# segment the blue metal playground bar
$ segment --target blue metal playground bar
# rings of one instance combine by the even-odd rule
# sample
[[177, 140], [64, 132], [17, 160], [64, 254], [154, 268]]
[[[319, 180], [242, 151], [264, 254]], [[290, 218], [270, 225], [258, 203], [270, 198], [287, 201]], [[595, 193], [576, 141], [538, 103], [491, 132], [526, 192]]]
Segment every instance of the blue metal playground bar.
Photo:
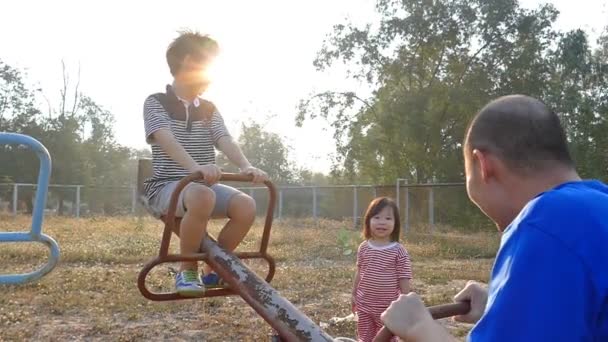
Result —
[[38, 141], [30, 136], [13, 133], [0, 132], [0, 144], [4, 144], [25, 145], [35, 151], [40, 160], [40, 167], [33, 211], [31, 228], [29, 232], [0, 232], [0, 242], [39, 242], [45, 244], [50, 250], [50, 256], [48, 262], [42, 267], [32, 273], [0, 275], [0, 284], [20, 284], [37, 280], [53, 270], [59, 259], [59, 247], [56, 241], [50, 237], [42, 233], [42, 227], [44, 211], [47, 197], [49, 181], [51, 170], [51, 160], [48, 150]]

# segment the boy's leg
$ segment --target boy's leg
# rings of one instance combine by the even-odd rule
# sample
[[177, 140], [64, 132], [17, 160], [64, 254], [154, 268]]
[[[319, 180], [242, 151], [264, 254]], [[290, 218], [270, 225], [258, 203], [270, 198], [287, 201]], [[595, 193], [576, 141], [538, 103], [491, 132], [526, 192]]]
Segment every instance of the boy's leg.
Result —
[[[182, 218], [179, 229], [180, 243], [180, 254], [191, 254], [198, 253], [201, 242], [206, 232], [207, 223], [215, 206], [215, 193], [209, 188], [203, 185], [195, 183], [189, 183], [182, 191], [178, 199], [175, 215]], [[181, 262], [179, 271], [176, 277], [176, 289], [178, 293], [188, 296], [202, 294], [205, 290], [197, 271], [199, 263], [195, 262]], [[166, 185], [151, 202], [152, 210], [166, 216], [169, 206], [171, 197], [177, 185], [177, 182], [173, 182]]]
[[218, 237], [218, 244], [229, 251], [233, 251], [241, 242], [249, 231], [255, 219], [256, 209], [255, 201], [248, 195], [241, 193], [232, 197], [229, 202], [228, 211], [229, 220], [220, 233]]
[[[229, 220], [220, 233], [217, 239], [220, 246], [227, 250], [232, 251], [239, 245], [250, 229], [255, 219], [256, 211], [256, 205], [254, 200], [249, 196], [231, 187], [221, 184], [217, 184], [210, 187], [216, 193], [216, 203], [215, 208], [212, 214], [214, 218], [224, 218], [228, 216]], [[205, 264], [204, 274], [211, 272], [211, 268]]]
[[[180, 250], [181, 254], [193, 254], [199, 252], [200, 244], [206, 232], [206, 228], [215, 204], [215, 194], [212, 190], [205, 186], [197, 184], [191, 184], [184, 189], [183, 199], [183, 203], [185, 210], [180, 226]], [[197, 270], [197, 262], [181, 262], [180, 271], [185, 270]]]

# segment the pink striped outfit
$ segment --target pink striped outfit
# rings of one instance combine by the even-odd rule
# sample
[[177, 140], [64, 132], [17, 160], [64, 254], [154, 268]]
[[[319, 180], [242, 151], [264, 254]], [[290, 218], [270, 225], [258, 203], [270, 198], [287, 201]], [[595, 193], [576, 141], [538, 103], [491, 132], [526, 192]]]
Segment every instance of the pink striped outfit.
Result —
[[360, 278], [355, 295], [356, 308], [358, 317], [357, 330], [359, 341], [370, 342], [382, 326], [380, 316], [392, 301], [396, 300], [400, 294], [399, 280], [404, 278], [411, 279], [412, 275], [410, 259], [406, 249], [396, 241], [384, 246], [376, 246], [370, 241], [364, 241], [359, 247], [357, 257], [357, 265]]

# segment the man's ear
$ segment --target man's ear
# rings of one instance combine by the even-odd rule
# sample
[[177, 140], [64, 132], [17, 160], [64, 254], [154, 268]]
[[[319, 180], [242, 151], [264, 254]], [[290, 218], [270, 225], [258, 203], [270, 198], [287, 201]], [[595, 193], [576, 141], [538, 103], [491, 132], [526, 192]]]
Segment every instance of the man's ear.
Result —
[[473, 160], [473, 167], [477, 167], [480, 173], [483, 182], [487, 182], [489, 178], [494, 176], [495, 170], [495, 166], [493, 161], [487, 153], [477, 149], [472, 150]]

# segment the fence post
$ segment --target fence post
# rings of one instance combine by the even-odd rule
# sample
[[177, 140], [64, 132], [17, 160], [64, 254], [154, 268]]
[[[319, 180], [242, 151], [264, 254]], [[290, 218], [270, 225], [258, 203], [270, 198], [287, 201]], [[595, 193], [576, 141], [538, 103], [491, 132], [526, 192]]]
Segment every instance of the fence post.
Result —
[[137, 191], [136, 187], [131, 187], [132, 193], [131, 213], [133, 214], [136, 212], [137, 200]]
[[17, 215], [18, 199], [18, 184], [16, 183], [14, 184], [13, 195], [13, 215], [15, 216]]
[[282, 218], [283, 200], [283, 188], [279, 189], [279, 195], [278, 212], [278, 219], [280, 219]]
[[355, 230], [357, 226], [357, 222], [358, 204], [358, 196], [357, 187], [355, 186], [353, 186], [353, 220]]
[[404, 181], [406, 186], [405, 191], [405, 221], [404, 223], [405, 227], [404, 231], [407, 232], [409, 231], [409, 209], [410, 205], [409, 200], [409, 188], [407, 179]]
[[317, 194], [316, 187], [314, 187], [312, 188], [313, 200], [313, 216], [314, 220], [317, 220]]
[[80, 209], [81, 187], [82, 187], [81, 185], [77, 185], [76, 188], [76, 217], [79, 218], [80, 216]]
[[377, 196], [377, 189], [374, 185], [373, 190], [373, 197], [376, 198]]
[[434, 230], [434, 191], [432, 186], [430, 187], [429, 188], [429, 208], [428, 206], [429, 214], [429, 222], [432, 233]]
[[399, 210], [400, 208], [400, 183], [401, 179], [399, 178], [397, 178], [395, 189], [395, 195], [396, 205]]

